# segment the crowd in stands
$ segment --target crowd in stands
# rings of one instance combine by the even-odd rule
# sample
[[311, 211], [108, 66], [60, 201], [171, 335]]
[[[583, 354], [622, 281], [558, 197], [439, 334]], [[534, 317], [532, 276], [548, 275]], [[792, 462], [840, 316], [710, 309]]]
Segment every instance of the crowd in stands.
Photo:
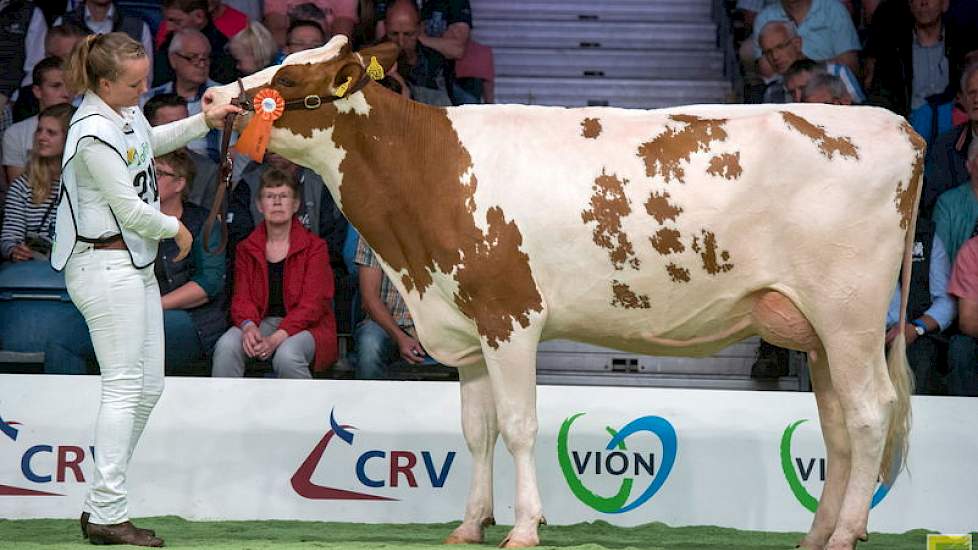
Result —
[[[978, 3], [965, 0], [737, 0], [734, 22], [744, 81], [744, 101], [750, 103], [781, 103], [802, 102], [880, 106], [904, 116], [929, 145], [910, 274], [910, 294], [905, 331], [910, 365], [915, 374], [917, 394], [978, 395], [978, 167], [978, 140], [972, 139], [978, 126]], [[788, 372], [788, 352], [763, 342], [752, 373], [756, 377], [780, 376]], [[897, 336], [900, 301], [896, 288], [886, 320], [886, 345]]]
[[[402, 52], [396, 70], [380, 83], [413, 100], [441, 106], [492, 102], [494, 74], [490, 49], [469, 39], [472, 22], [469, 0], [162, 0], [68, 0], [64, 3], [0, 0], [0, 132], [2, 139], [0, 186], [0, 269], [30, 262], [48, 269], [67, 129], [79, 97], [71, 97], [65, 86], [62, 65], [78, 40], [91, 33], [124, 32], [144, 46], [151, 64], [149, 88], [139, 105], [154, 127], [199, 113], [206, 88], [231, 82], [282, 61], [287, 55], [324, 45], [335, 34], [347, 35], [355, 48], [385, 41], [397, 42]], [[155, 176], [162, 212], [179, 218], [195, 238], [191, 253], [179, 261], [177, 244], [171, 239], [162, 241], [154, 268], [164, 312], [166, 373], [236, 377], [253, 374], [291, 378], [308, 378], [326, 373], [339, 361], [348, 364], [347, 372], [361, 378], [388, 378], [394, 364], [432, 364], [415, 337], [409, 313], [369, 249], [343, 217], [319, 175], [270, 152], [260, 164], [236, 155], [229, 198], [228, 247], [219, 253], [219, 232], [213, 231], [205, 248], [203, 226], [216, 191], [221, 132], [214, 130], [188, 146], [155, 159]], [[98, 368], [85, 322], [73, 308], [54, 317], [44, 350], [44, 373], [89, 374]], [[342, 358], [337, 340], [344, 337], [352, 348]]]
[[[471, 40], [472, 15], [468, 0], [163, 0], [68, 0], [63, 6], [22, 0], [0, 0], [0, 68], [0, 130], [3, 134], [0, 179], [3, 224], [0, 247], [3, 262], [41, 261], [48, 252], [64, 137], [73, 99], [66, 91], [60, 63], [85, 34], [122, 31], [144, 44], [152, 62], [152, 84], [141, 104], [151, 125], [163, 124], [199, 112], [203, 91], [282, 61], [288, 55], [325, 44], [333, 34], [347, 35], [356, 47], [391, 40], [402, 48], [396, 71], [381, 83], [399, 93], [431, 105], [493, 102], [492, 50]], [[906, 118], [929, 145], [913, 257], [906, 338], [919, 393], [978, 394], [978, 139], [978, 3], [968, 0], [737, 0], [734, 20], [744, 84], [743, 97], [748, 104], [805, 102], [882, 106]], [[268, 152], [263, 163], [236, 161], [229, 201], [229, 245], [224, 255], [205, 251], [201, 226], [215, 191], [220, 136], [216, 129], [184, 149], [155, 160], [163, 211], [180, 217], [196, 238], [193, 254], [175, 263], [172, 243], [162, 245], [156, 269], [166, 312], [167, 372], [241, 376], [255, 363], [282, 377], [308, 377], [324, 371], [337, 360], [349, 362], [358, 378], [387, 378], [391, 363], [430, 363], [414, 334], [410, 314], [369, 248], [348, 225], [317, 174]], [[75, 320], [67, 320], [46, 351], [47, 372], [85, 372], [92, 367], [91, 343]], [[787, 351], [763, 343], [752, 374], [765, 378], [787, 373]], [[899, 300], [896, 290], [887, 320], [887, 343], [896, 336]], [[353, 351], [340, 358], [336, 333], [351, 335]]]

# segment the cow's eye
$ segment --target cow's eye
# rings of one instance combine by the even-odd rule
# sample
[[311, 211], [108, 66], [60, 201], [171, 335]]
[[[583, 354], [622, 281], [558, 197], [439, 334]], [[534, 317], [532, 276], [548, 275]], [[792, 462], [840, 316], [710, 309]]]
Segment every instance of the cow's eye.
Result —
[[275, 84], [279, 86], [286, 87], [292, 87], [296, 85], [295, 81], [287, 77], [283, 76], [280, 76], [275, 79]]

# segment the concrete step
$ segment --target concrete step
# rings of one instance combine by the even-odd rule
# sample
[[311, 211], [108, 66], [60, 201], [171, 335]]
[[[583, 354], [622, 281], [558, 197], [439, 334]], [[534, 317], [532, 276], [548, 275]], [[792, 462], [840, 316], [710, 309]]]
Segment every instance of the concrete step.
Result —
[[476, 24], [473, 30], [473, 36], [476, 41], [498, 48], [578, 48], [611, 49], [682, 50], [716, 50], [716, 25], [710, 22], [694, 23], [643, 23], [627, 22], [605, 23], [589, 21], [581, 22], [554, 22], [490, 20]]
[[494, 20], [583, 21], [632, 22], [652, 22], [707, 21], [711, 19], [712, 6], [710, 1], [631, 1], [595, 2], [591, 0], [529, 0], [515, 3], [511, 0], [477, 0], [472, 3], [474, 21], [477, 27], [485, 21]]
[[757, 338], [751, 338], [730, 346], [707, 358], [676, 357], [639, 355], [593, 345], [561, 340], [542, 342], [538, 349], [538, 370], [545, 372], [553, 371], [572, 372], [609, 373], [613, 372], [628, 373], [696, 375], [749, 376], [759, 342]]
[[630, 80], [626, 79], [501, 77], [496, 79], [496, 102], [545, 105], [575, 106], [602, 105], [629, 108], [650, 109], [692, 104], [715, 103], [725, 103], [730, 93], [730, 83], [722, 80]]
[[721, 51], [692, 51], [618, 50], [569, 48], [563, 49], [553, 49], [509, 48], [503, 47], [493, 49], [497, 77], [515, 76], [530, 77], [590, 77], [652, 79], [716, 79], [723, 74], [723, 59]]

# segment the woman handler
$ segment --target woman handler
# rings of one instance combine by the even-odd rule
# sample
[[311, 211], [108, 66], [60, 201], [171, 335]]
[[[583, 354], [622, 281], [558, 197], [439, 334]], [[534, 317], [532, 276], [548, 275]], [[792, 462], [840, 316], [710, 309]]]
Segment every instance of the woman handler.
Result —
[[102, 376], [101, 402], [95, 430], [95, 472], [81, 519], [83, 533], [95, 544], [128, 544], [159, 547], [164, 543], [150, 531], [136, 528], [129, 520], [125, 482], [129, 460], [164, 385], [163, 328], [160, 295], [152, 267], [160, 239], [174, 237], [183, 258], [191, 248], [192, 236], [176, 218], [160, 213], [153, 157], [168, 153], [203, 135], [237, 107], [215, 106], [205, 100], [207, 112], [163, 126], [151, 127], [138, 107], [139, 96], [146, 91], [149, 61], [142, 45], [121, 32], [89, 36], [72, 51], [65, 71], [66, 81], [71, 90], [85, 95], [70, 124], [62, 165], [63, 179], [52, 259], [54, 269], [64, 269], [68, 293], [88, 324]]

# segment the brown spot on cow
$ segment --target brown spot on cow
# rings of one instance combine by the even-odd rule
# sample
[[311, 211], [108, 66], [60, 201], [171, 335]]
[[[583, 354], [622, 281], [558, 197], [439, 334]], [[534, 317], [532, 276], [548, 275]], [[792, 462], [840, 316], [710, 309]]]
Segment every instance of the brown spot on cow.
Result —
[[[409, 102], [371, 82], [361, 91], [370, 107], [370, 114], [342, 113], [332, 103], [315, 110], [289, 110], [274, 124], [310, 138], [315, 130], [332, 129], [332, 142], [345, 153], [338, 167], [342, 176], [339, 191], [344, 213], [378, 255], [395, 270], [401, 272], [401, 281], [423, 297], [433, 282], [433, 272], [454, 277], [458, 284], [454, 299], [461, 311], [474, 321], [480, 335], [494, 348], [509, 339], [515, 325], [528, 326], [530, 313], [543, 311], [543, 302], [533, 278], [527, 254], [521, 251], [522, 237], [519, 227], [498, 207], [487, 208], [485, 232], [476, 224], [474, 195], [478, 181], [470, 172], [473, 161], [456, 133], [444, 109]], [[356, 83], [364, 69], [351, 54], [325, 63], [284, 66], [271, 83], [288, 100], [310, 94], [329, 95], [330, 82], [344, 82], [348, 73]]]
[[670, 194], [667, 192], [653, 192], [645, 204], [648, 214], [655, 218], [657, 222], [661, 225], [667, 220], [676, 220], [683, 209], [670, 203]]
[[686, 268], [680, 267], [673, 263], [669, 263], [666, 267], [668, 273], [673, 282], [683, 282], [685, 283], [690, 281], [690, 271]]
[[671, 228], [660, 228], [654, 236], [650, 237], [650, 241], [654, 249], [662, 255], [666, 255], [672, 253], [680, 253], [686, 250], [680, 239], [680, 232]]
[[712, 175], [729, 179], [738, 179], [741, 175], [743, 171], [740, 162], [740, 151], [733, 153], [725, 153], [712, 157], [707, 172]]
[[614, 294], [614, 298], [611, 303], [614, 307], [622, 307], [626, 309], [649, 309], [651, 306], [648, 295], [639, 295], [632, 291], [628, 284], [615, 280], [611, 283]]
[[682, 129], [667, 128], [663, 133], [639, 147], [638, 154], [645, 162], [647, 176], [653, 177], [659, 174], [668, 182], [673, 179], [683, 182], [685, 174], [682, 163], [688, 163], [692, 154], [698, 152], [708, 152], [712, 142], [727, 140], [728, 135], [724, 127], [727, 121], [723, 119], [705, 119], [690, 115], [671, 115], [670, 120], [684, 124]]
[[858, 150], [849, 137], [829, 137], [823, 127], [814, 124], [799, 115], [786, 111], [780, 111], [784, 121], [791, 127], [814, 142], [824, 156], [831, 160], [836, 152], [843, 157], [847, 157], [859, 160]]
[[901, 217], [900, 225], [903, 230], [908, 228], [912, 217], [915, 205], [918, 200], [919, 192], [924, 165], [926, 142], [905, 120], [901, 125], [901, 129], [906, 135], [915, 151], [915, 156], [910, 179], [906, 188], [903, 181], [898, 182], [895, 200], [897, 210]]
[[602, 127], [599, 119], [593, 118], [586, 118], [581, 122], [583, 138], [595, 139], [602, 133]]
[[592, 233], [595, 244], [608, 250], [613, 267], [617, 270], [623, 269], [626, 262], [634, 269], [639, 269], [640, 260], [634, 256], [634, 248], [627, 235], [622, 229], [621, 220], [631, 212], [630, 202], [625, 195], [624, 188], [628, 180], [618, 178], [614, 175], [607, 175], [603, 169], [602, 174], [597, 177], [592, 187], [593, 193], [590, 202], [590, 209], [582, 211], [581, 216], [584, 224], [595, 223]]
[[692, 244], [692, 249], [701, 256], [704, 270], [711, 275], [715, 275], [722, 272], [727, 272], [733, 269], [734, 265], [728, 262], [730, 255], [728, 251], [718, 249], [715, 233], [705, 230], [700, 230], [703, 237], [703, 243], [701, 247], [698, 238], [694, 236]]

